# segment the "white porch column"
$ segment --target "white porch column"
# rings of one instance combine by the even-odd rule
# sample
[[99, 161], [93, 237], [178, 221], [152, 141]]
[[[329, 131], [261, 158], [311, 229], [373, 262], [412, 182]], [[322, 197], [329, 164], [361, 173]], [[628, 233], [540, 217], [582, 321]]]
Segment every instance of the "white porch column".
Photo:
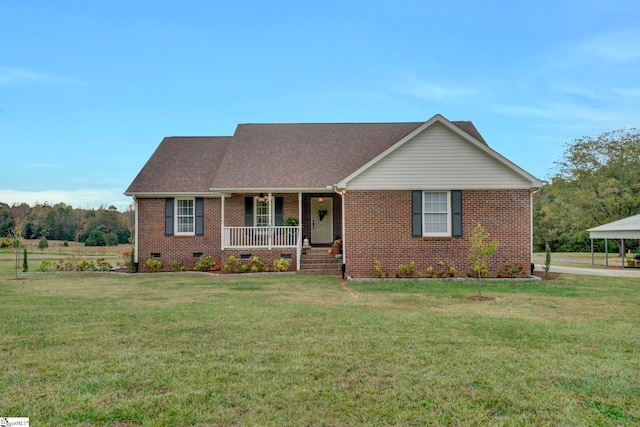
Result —
[[299, 226], [296, 251], [297, 257], [296, 255], [296, 260], [297, 264], [296, 267], [296, 271], [300, 270], [300, 259], [302, 252], [302, 223], [302, 194], [300, 191], [298, 194], [298, 215], [299, 221], [298, 228]]
[[[345, 198], [346, 190], [341, 190], [339, 194], [340, 194], [341, 198], [341, 224], [342, 240], [343, 248], [347, 247], [345, 228]], [[346, 264], [346, 250], [343, 249], [342, 254], [342, 265]]]
[[222, 194], [221, 197], [221, 246], [221, 250], [224, 250], [225, 246], [225, 194]]

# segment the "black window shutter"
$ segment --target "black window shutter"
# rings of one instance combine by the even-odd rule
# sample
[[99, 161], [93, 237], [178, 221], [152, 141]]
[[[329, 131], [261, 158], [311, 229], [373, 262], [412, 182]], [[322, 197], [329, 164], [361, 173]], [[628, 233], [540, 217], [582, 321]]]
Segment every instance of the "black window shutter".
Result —
[[451, 190], [452, 208], [452, 237], [462, 237], [462, 190]]
[[277, 226], [282, 226], [284, 221], [283, 214], [283, 210], [284, 198], [282, 197], [275, 197], [275, 204], [274, 208], [275, 212], [274, 225]]
[[173, 221], [174, 203], [174, 198], [165, 198], [165, 235], [170, 236], [174, 234], [173, 231], [174, 219]]
[[412, 190], [412, 237], [422, 237], [422, 190]]
[[204, 206], [204, 198], [195, 198], [195, 235], [203, 235], [203, 228]]
[[245, 226], [248, 227], [252, 227], [253, 225], [253, 197], [245, 197]]

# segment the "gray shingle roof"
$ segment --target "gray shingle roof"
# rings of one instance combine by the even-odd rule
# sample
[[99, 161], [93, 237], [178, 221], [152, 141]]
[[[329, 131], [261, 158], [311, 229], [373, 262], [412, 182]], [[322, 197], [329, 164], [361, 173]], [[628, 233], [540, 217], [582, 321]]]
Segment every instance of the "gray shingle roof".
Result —
[[[424, 122], [408, 122], [404, 123], [317, 123], [295, 124], [239, 124], [233, 137], [168, 137], [164, 139], [124, 194], [161, 193], [192, 193], [207, 192], [211, 190], [250, 189], [274, 190], [279, 189], [322, 189], [341, 180], [419, 127]], [[472, 123], [467, 121], [452, 123], [481, 142], [487, 144]]]

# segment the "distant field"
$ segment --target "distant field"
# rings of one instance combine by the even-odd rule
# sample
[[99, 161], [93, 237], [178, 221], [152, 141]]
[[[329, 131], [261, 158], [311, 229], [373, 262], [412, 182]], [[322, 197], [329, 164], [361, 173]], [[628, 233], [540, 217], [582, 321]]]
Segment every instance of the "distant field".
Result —
[[27, 247], [30, 252], [42, 252], [58, 254], [72, 254], [83, 255], [106, 254], [116, 254], [120, 255], [125, 252], [131, 250], [131, 244], [121, 244], [117, 246], [86, 246], [82, 243], [71, 241], [67, 242], [68, 246], [64, 247], [64, 241], [49, 240], [48, 242], [49, 246], [43, 251], [38, 250], [39, 240], [37, 239], [29, 239], [25, 240]]
[[343, 283], [332, 277], [285, 274], [218, 276], [190, 272], [159, 274], [77, 273], [25, 274], [14, 280], [11, 253], [0, 253], [0, 390], [0, 416], [28, 416], [33, 425], [64, 426], [87, 425], [121, 426], [250, 425], [639, 425], [640, 414], [640, 279], [562, 275], [558, 280], [531, 282], [486, 281], [482, 294], [496, 299], [483, 302], [469, 300], [477, 291], [474, 282], [421, 282]]

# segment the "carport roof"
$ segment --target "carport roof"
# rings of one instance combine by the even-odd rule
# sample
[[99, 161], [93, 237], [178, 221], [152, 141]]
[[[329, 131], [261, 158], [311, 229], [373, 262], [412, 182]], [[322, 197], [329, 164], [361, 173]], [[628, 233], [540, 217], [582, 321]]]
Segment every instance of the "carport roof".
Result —
[[640, 239], [640, 215], [636, 215], [589, 229], [590, 238], [595, 239]]

